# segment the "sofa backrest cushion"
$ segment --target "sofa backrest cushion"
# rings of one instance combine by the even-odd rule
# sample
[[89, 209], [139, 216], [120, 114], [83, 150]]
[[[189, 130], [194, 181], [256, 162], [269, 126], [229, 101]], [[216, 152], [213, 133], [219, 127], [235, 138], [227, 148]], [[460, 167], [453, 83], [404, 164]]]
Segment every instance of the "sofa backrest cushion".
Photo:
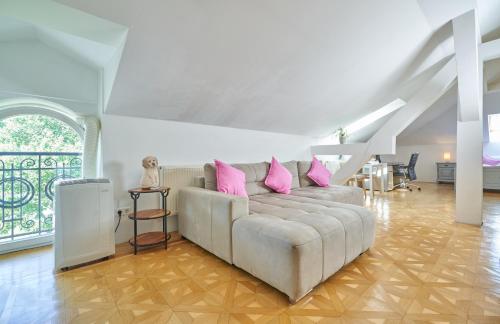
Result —
[[[274, 192], [266, 186], [264, 182], [270, 167], [270, 163], [266, 162], [261, 162], [259, 163], [232, 164], [232, 166], [239, 169], [245, 173], [246, 179], [246, 189], [248, 196], [253, 195]], [[217, 190], [217, 184], [215, 166], [211, 163], [204, 164], [205, 184], [205, 188], [211, 190]], [[297, 161], [290, 161], [281, 164], [292, 174], [292, 184], [291, 188], [295, 189], [300, 187], [297, 165]]]
[[316, 185], [313, 180], [310, 179], [307, 174], [311, 167], [311, 161], [300, 161], [297, 163], [299, 179], [300, 187], [314, 186]]
[[233, 164], [234, 167], [243, 171], [246, 175], [246, 186], [248, 195], [262, 194], [272, 192], [270, 188], [266, 186], [264, 182], [267, 175], [270, 167], [270, 163], [266, 162], [259, 162], [261, 163], [241, 164]]
[[217, 185], [216, 172], [215, 165], [211, 163], [208, 163], [204, 165], [204, 183], [205, 189], [216, 191], [217, 191]]
[[288, 161], [290, 162], [285, 162], [280, 164], [285, 167], [292, 175], [292, 180], [291, 189], [295, 189], [300, 188], [300, 183], [299, 178], [297, 161]]

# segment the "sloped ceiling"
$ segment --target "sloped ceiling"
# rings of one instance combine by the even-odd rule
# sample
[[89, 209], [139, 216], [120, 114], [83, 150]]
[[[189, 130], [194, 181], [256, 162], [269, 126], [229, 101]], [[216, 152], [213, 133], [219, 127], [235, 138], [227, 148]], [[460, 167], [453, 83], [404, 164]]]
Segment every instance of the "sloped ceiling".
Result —
[[47, 43], [56, 44], [61, 51], [70, 52], [77, 58], [92, 63], [96, 66], [104, 66], [113, 54], [114, 49], [120, 46], [126, 31], [123, 27], [77, 10], [48, 0], [38, 0], [34, 1], [26, 0], [19, 1], [15, 0], [1, 0], [0, 5], [0, 40], [39, 39]]
[[[403, 132], [397, 138], [398, 145], [441, 144], [456, 143], [457, 119], [457, 87], [454, 86]], [[476, 1], [466, 0], [443, 0], [438, 2], [433, 0], [418, 0], [428, 18], [430, 25], [437, 30], [451, 18], [466, 11], [472, 6], [477, 8], [482, 41], [486, 42], [500, 38], [500, 0], [480, 0]], [[485, 115], [495, 106], [493, 102], [497, 100], [496, 106], [500, 105], [499, 97], [490, 91], [500, 90], [500, 59], [485, 62], [484, 69], [486, 90], [490, 92], [485, 95], [484, 103]]]
[[282, 0], [261, 1], [225, 0], [201, 1], [150, 0], [146, 3], [133, 0], [58, 0], [62, 3], [128, 27], [129, 33], [116, 81], [107, 109], [108, 113], [298, 134], [321, 136], [378, 108], [395, 99], [401, 86], [421, 67], [413, 65], [415, 61], [425, 62], [419, 55], [430, 56], [429, 66], [445, 55], [438, 50], [424, 51], [433, 31], [421, 9], [417, 0], [351, 1], [318, 0], [314, 2]]
[[[456, 143], [457, 125], [457, 88], [456, 84], [418, 119], [409, 127], [397, 137], [397, 145], [403, 145], [441, 144], [449, 144]], [[491, 91], [485, 94], [483, 102], [483, 130], [484, 134], [483, 138], [485, 142], [489, 142], [488, 135], [488, 115], [500, 113], [500, 91]]]
[[[119, 61], [128, 30], [122, 26], [50, 0], [1, 0], [0, 5], [0, 42], [17, 42], [30, 41], [39, 42], [72, 58], [84, 65], [88, 65], [98, 71], [103, 71], [103, 106], [108, 101]], [[37, 79], [32, 76], [27, 75], [23, 77]]]
[[[453, 50], [447, 20], [477, 5], [475, 0], [386, 0], [376, 1], [356, 0], [342, 1], [320, 0], [315, 1], [281, 0], [256, 1], [240, 0], [186, 1], [166, 0], [57, 0], [61, 3], [130, 28], [119, 69], [119, 59], [113, 67], [118, 74], [106, 108], [109, 113], [305, 135], [323, 136], [375, 110], [398, 97], [406, 99], [428, 79], [428, 67], [431, 71], [437, 62]], [[498, 0], [478, 0], [483, 39], [493, 38], [500, 26]], [[77, 31], [88, 31], [83, 24], [76, 24]]]
[[457, 116], [457, 100], [458, 92], [456, 84], [439, 99], [416, 120], [397, 137], [397, 145], [439, 144], [448, 144], [456, 142]]
[[490, 91], [496, 91], [500, 90], [500, 59], [495, 59], [485, 63], [485, 76], [486, 80], [487, 88]]
[[98, 73], [90, 67], [77, 62], [72, 58], [39, 42], [34, 42], [28, 41], [6, 42], [0, 43], [0, 76], [0, 97], [12, 97], [8, 92], [23, 96], [41, 95], [52, 98], [60, 98], [96, 106], [98, 94], [97, 87]]

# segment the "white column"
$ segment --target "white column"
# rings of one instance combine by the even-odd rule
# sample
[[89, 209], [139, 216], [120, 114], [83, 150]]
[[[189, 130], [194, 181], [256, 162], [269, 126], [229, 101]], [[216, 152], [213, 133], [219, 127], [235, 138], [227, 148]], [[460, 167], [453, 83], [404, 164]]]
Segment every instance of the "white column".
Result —
[[483, 135], [482, 126], [482, 121], [470, 121], [464, 122], [458, 121], [457, 125], [456, 180], [456, 221], [462, 223], [480, 225], [482, 224], [483, 179], [482, 155], [483, 153], [482, 139]]
[[482, 119], [483, 109], [482, 104], [483, 90], [482, 74], [483, 64], [482, 59], [479, 55], [480, 36], [475, 9], [453, 19], [453, 28], [457, 67], [458, 83], [458, 106], [456, 172], [456, 221], [461, 223], [482, 225], [483, 177], [482, 159], [483, 149], [483, 128]]

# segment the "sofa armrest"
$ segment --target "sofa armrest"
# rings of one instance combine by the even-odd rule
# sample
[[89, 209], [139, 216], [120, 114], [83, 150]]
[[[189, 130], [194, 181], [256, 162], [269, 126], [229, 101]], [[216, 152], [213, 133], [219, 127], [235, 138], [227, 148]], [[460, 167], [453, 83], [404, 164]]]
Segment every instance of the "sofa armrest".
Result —
[[226, 261], [232, 264], [232, 223], [237, 219], [248, 215], [248, 198], [230, 195], [202, 188], [189, 187], [184, 188], [179, 191], [178, 221], [180, 234], [193, 242]]

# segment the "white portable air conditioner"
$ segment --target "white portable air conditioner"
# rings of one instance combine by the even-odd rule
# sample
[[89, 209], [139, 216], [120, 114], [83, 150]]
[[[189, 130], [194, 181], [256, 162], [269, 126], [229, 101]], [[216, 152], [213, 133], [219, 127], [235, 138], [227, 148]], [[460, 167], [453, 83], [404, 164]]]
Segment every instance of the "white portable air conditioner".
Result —
[[108, 179], [79, 179], [77, 180], [66, 180], [58, 182], [55, 186], [55, 238], [54, 242], [55, 264], [57, 270], [107, 257], [115, 253], [114, 224], [114, 211], [112, 185]]

